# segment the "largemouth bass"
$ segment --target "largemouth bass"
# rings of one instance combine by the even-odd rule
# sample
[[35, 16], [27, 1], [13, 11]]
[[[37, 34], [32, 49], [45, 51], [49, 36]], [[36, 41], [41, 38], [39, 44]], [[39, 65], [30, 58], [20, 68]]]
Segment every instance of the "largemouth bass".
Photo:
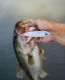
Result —
[[[45, 78], [43, 77], [47, 76], [47, 74], [43, 69], [42, 71], [42, 66], [43, 58], [46, 59], [44, 56], [44, 50], [43, 49], [39, 47], [38, 43], [35, 43], [33, 39], [31, 38], [33, 37], [22, 36], [22, 34], [26, 32], [26, 26], [28, 23], [27, 19], [26, 21], [20, 21], [16, 23], [14, 31], [13, 43], [14, 49], [17, 59], [19, 63], [19, 67], [20, 66], [18, 70], [16, 76], [17, 74], [17, 77], [22, 79], [24, 75], [25, 72], [26, 74], [30, 80], [39, 80], [41, 78]], [[30, 30], [34, 30], [37, 28], [33, 27], [30, 27]]]

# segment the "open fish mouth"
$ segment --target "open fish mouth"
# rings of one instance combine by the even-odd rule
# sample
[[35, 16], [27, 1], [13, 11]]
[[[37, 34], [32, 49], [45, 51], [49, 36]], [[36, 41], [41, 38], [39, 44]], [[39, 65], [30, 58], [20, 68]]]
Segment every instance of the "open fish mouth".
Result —
[[17, 35], [21, 37], [24, 42], [28, 44], [29, 43], [33, 40], [34, 37], [26, 36], [21, 34], [32, 31], [34, 31], [38, 30], [37, 26], [30, 26], [30, 23], [31, 25], [33, 20], [31, 19], [29, 19], [27, 20], [18, 21], [15, 26], [15, 31]]
[[[20, 44], [22, 49], [25, 54], [31, 53], [32, 49], [33, 51], [34, 46], [34, 42], [32, 37], [26, 36], [21, 35], [27, 31], [27, 24], [29, 23], [29, 19], [27, 22], [27, 20], [25, 21], [19, 21], [15, 26], [15, 31], [19, 40], [19, 42], [22, 44]], [[33, 30], [35, 28], [31, 28], [30, 26], [30, 30]]]

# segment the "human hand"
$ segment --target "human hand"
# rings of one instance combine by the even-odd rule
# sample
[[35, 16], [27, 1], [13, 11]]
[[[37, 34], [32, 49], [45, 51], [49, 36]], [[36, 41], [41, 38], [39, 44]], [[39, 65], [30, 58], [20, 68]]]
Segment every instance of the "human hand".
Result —
[[[27, 29], [27, 31], [31, 31], [35, 30], [39, 29], [37, 30], [43, 31], [43, 30], [51, 32], [52, 30], [51, 31], [52, 27], [51, 29], [51, 23], [49, 21], [45, 20], [42, 20], [39, 19], [35, 20], [31, 20], [31, 23], [30, 21], [28, 25], [30, 25], [26, 27]], [[38, 38], [40, 37], [34, 38], [35, 43], [36, 42], [48, 42], [53, 40], [53, 38], [52, 34], [48, 36], [43, 38], [44, 37]]]
[[[48, 36], [43, 38], [44, 37], [40, 38], [36, 37], [38, 38], [34, 38], [34, 41], [39, 42], [44, 42], [55, 41], [63, 45], [65, 45], [65, 24], [53, 22], [54, 21], [45, 20], [38, 19], [34, 20], [27, 20], [23, 23], [26, 23], [22, 25], [23, 24], [18, 23], [21, 24], [19, 26], [23, 25], [22, 26], [23, 27], [25, 28], [25, 33], [27, 31], [31, 31], [39, 29], [41, 31], [47, 31], [51, 33], [52, 34]], [[21, 29], [20, 28], [20, 30], [21, 30]]]

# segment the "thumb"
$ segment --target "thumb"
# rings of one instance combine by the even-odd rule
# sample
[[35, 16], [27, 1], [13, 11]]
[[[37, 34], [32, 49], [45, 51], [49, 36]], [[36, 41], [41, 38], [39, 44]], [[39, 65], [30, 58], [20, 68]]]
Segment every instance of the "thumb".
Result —
[[40, 38], [40, 42], [49, 42], [54, 40], [52, 39], [54, 39], [52, 35], [49, 35], [49, 36], [42, 38]]
[[52, 35], [49, 35], [49, 36], [42, 38], [44, 37], [40, 38], [34, 38], [34, 41], [37, 42], [45, 42], [43, 43], [53, 41], [53, 39], [54, 39]]
[[50, 21], [46, 20], [42, 20], [38, 19], [33, 22], [35, 22], [34, 25], [35, 23], [38, 27], [38, 29], [43, 30], [50, 31], [51, 30], [51, 26], [52, 26]]

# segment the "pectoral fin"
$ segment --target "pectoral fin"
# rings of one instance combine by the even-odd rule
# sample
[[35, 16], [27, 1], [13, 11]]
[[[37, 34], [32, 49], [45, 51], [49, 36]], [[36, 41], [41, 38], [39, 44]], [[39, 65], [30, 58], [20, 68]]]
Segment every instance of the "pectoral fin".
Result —
[[22, 69], [19, 67], [18, 67], [16, 75], [17, 78], [22, 79], [24, 75], [24, 73], [23, 69]]
[[39, 53], [41, 58], [43, 58], [44, 60], [48, 60], [47, 59], [44, 55], [44, 50], [41, 48], [39, 48], [40, 53]]
[[40, 78], [43, 78], [47, 76], [48, 74], [43, 70], [42, 70], [39, 75]]

